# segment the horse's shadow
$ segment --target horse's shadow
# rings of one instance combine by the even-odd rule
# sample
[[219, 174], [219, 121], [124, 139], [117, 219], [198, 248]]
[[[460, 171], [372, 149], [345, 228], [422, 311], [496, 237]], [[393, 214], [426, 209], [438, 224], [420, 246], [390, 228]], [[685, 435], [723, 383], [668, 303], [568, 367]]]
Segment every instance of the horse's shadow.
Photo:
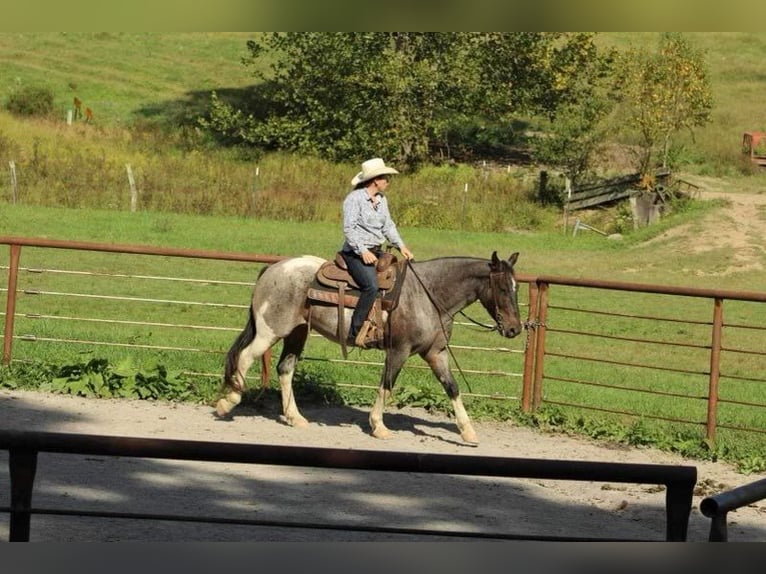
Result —
[[[460, 439], [455, 422], [448, 420], [431, 420], [409, 413], [393, 410], [395, 407], [389, 407], [384, 415], [386, 426], [394, 433], [409, 433], [418, 438], [430, 439], [462, 446], [469, 446]], [[324, 427], [355, 427], [359, 432], [371, 437], [368, 419], [371, 407], [357, 407], [346, 405], [318, 405], [308, 403], [301, 407], [302, 414], [313, 424]], [[260, 397], [244, 401], [235, 411], [221, 420], [230, 420], [237, 417], [266, 418], [287, 426], [282, 416], [280, 399], [277, 393], [267, 393]]]

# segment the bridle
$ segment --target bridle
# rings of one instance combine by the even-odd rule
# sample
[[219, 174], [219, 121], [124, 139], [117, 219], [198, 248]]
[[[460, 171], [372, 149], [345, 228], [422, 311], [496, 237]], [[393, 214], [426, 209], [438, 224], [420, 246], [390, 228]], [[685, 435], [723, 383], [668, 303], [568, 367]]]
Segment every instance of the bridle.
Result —
[[[517, 286], [512, 274], [510, 271], [490, 271], [489, 282], [494, 308], [494, 314], [495, 324], [494, 329], [502, 333], [503, 331], [503, 322], [502, 317], [499, 311], [500, 305], [500, 294], [503, 290], [504, 283], [507, 288], [507, 292], [515, 295]], [[518, 305], [516, 302], [516, 312], [518, 315]]]

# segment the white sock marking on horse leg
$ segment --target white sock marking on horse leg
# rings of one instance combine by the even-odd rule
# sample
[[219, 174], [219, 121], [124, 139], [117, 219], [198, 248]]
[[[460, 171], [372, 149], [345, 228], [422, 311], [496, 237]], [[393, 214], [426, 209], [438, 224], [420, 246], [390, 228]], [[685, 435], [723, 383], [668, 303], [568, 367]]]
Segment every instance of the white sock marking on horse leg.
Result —
[[456, 422], [462, 438], [467, 443], [478, 444], [478, 437], [465, 409], [460, 395], [458, 397], [451, 400], [456, 418]]
[[263, 316], [263, 305], [256, 316], [256, 336], [252, 342], [240, 352], [237, 363], [237, 368], [234, 374], [234, 380], [224, 396], [216, 402], [216, 412], [218, 416], [223, 417], [229, 414], [241, 401], [242, 395], [246, 388], [246, 375], [255, 360], [266, 352], [272, 346], [275, 339], [273, 332], [264, 321]]
[[309, 422], [306, 418], [302, 416], [298, 409], [296, 404], [292, 385], [294, 371], [280, 376], [279, 379], [283, 412], [287, 424], [294, 427], [303, 427], [308, 426]]
[[386, 403], [390, 395], [390, 391], [387, 391], [382, 388], [379, 388], [375, 402], [370, 412], [369, 421], [371, 428], [371, 432], [372, 436], [383, 439], [390, 438], [392, 435], [391, 431], [386, 427], [383, 421], [383, 414]]
[[226, 396], [218, 400], [216, 406], [216, 414], [221, 417], [223, 417], [229, 414], [233, 408], [239, 404], [241, 400], [241, 393], [232, 389]]

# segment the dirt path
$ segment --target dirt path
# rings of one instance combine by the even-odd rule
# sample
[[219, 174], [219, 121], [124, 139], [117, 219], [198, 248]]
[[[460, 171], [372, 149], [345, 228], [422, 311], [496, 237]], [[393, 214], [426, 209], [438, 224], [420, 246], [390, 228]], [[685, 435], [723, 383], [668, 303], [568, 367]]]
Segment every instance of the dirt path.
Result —
[[[654, 486], [542, 480], [500, 479], [341, 471], [301, 468], [53, 455], [40, 455], [33, 503], [38, 507], [63, 508], [80, 507], [121, 512], [182, 513], [306, 523], [341, 523], [359, 525], [572, 536], [601, 536], [662, 540], [665, 532], [664, 491]], [[386, 422], [396, 433], [393, 439], [383, 442], [367, 435], [367, 410], [314, 406], [303, 411], [312, 423], [307, 429], [291, 429], [277, 419], [278, 404], [263, 404], [253, 408], [239, 407], [232, 422], [216, 421], [209, 407], [121, 400], [99, 400], [17, 391], [0, 392], [0, 427], [110, 435], [432, 453], [692, 465], [698, 467], [698, 488], [690, 521], [689, 541], [706, 541], [711, 523], [697, 509], [703, 497], [762, 477], [741, 475], [723, 463], [693, 462], [651, 449], [629, 449], [566, 436], [540, 433], [508, 423], [476, 425], [482, 443], [476, 448], [461, 444], [452, 421], [417, 409], [389, 411]], [[402, 540], [401, 535], [373, 533], [160, 522], [33, 516], [32, 539], [39, 541], [131, 541]], [[740, 541], [766, 541], [766, 504], [759, 503], [729, 515], [729, 539]], [[0, 480], [7, 484], [7, 454], [0, 451]], [[8, 540], [7, 519], [0, 524], [0, 539]], [[9, 505], [7, 487], [0, 490], [0, 505]]]
[[698, 253], [724, 248], [732, 248], [734, 258], [726, 269], [713, 272], [698, 269], [696, 274], [727, 275], [737, 272], [763, 270], [763, 257], [766, 252], [766, 194], [734, 192], [727, 189], [717, 179], [696, 177], [690, 180], [701, 188], [700, 196], [702, 200], [726, 199], [730, 204], [724, 209], [708, 215], [700, 221], [676, 227], [652, 240], [657, 243], [673, 237], [678, 240], [676, 249], [683, 252]]

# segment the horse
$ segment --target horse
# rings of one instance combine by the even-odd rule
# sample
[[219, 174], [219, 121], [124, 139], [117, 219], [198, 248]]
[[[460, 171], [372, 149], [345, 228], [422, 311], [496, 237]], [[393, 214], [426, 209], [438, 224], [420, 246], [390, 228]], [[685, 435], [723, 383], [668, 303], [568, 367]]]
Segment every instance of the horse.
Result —
[[[450, 399], [459, 433], [464, 442], [478, 445], [478, 436], [464, 407], [458, 386], [449, 366], [449, 345], [455, 315], [478, 300], [496, 323], [492, 328], [508, 339], [516, 337], [523, 329], [517, 298], [518, 285], [513, 270], [520, 253], [515, 252], [506, 260], [499, 259], [496, 250], [489, 259], [451, 256], [419, 261], [405, 261], [407, 268], [401, 281], [398, 304], [384, 315], [387, 330], [384, 365], [376, 398], [368, 417], [372, 437], [384, 439], [393, 436], [383, 421], [384, 408], [405, 361], [417, 353], [429, 366]], [[297, 407], [292, 388], [293, 375], [311, 329], [330, 340], [342, 345], [338, 331], [339, 315], [337, 305], [313, 305], [306, 296], [316, 274], [325, 259], [310, 255], [284, 259], [263, 269], [254, 285], [247, 323], [227, 352], [220, 396], [214, 414], [223, 419], [230, 417], [232, 409], [240, 403], [245, 387], [245, 376], [252, 364], [281, 339], [283, 347], [277, 366], [284, 423], [297, 428], [309, 424]], [[345, 309], [345, 325], [349, 325], [352, 309]]]

